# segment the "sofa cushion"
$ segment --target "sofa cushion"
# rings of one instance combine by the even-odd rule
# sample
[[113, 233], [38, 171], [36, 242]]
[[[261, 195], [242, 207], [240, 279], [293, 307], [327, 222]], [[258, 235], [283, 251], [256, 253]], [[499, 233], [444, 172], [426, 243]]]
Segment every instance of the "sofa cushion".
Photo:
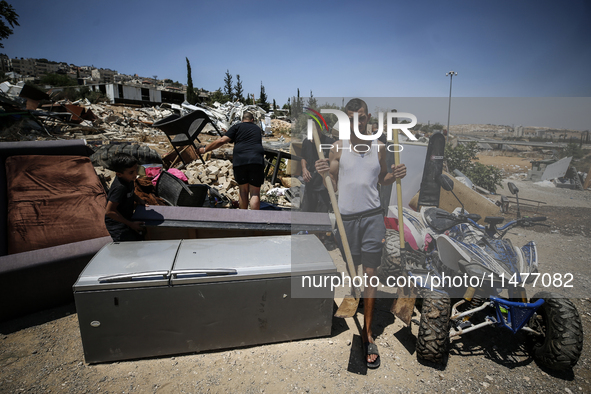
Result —
[[101, 237], [109, 235], [104, 224], [106, 201], [106, 195], [100, 182], [88, 157], [78, 156], [52, 156], [30, 155], [28, 156], [13, 156], [6, 159], [8, 214], [8, 254], [18, 253]]

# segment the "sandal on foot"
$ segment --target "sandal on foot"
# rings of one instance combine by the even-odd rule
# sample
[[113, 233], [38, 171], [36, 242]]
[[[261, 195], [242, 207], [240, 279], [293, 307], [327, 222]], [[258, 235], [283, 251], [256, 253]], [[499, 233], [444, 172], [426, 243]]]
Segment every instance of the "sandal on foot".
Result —
[[[373, 369], [377, 369], [380, 365], [380, 358], [377, 345], [374, 343], [366, 343], [365, 346], [365, 359], [367, 363], [367, 367]], [[377, 355], [377, 358], [373, 361], [375, 362], [367, 362], [367, 356], [370, 355]]]

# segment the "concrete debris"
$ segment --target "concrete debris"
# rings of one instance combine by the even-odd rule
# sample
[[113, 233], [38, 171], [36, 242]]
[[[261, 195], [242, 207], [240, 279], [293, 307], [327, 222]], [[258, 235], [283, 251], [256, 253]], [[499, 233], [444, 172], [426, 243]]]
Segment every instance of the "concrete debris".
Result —
[[[26, 103], [24, 99], [18, 96], [22, 87], [3, 82], [0, 86], [0, 112], [5, 111], [0, 128], [0, 141], [44, 140], [53, 139], [85, 139], [89, 145], [95, 149], [114, 143], [127, 143], [144, 145], [154, 150], [163, 157], [173, 150], [164, 133], [158, 129], [151, 127], [156, 122], [175, 113], [182, 114], [197, 108], [207, 111], [220, 129], [227, 129], [232, 125], [240, 121], [244, 111], [251, 111], [264, 127], [266, 113], [260, 107], [235, 103], [219, 104], [213, 107], [169, 104], [152, 107], [141, 107], [104, 104], [91, 104], [86, 98], [73, 103], [66, 100], [39, 107], [28, 112], [32, 116], [23, 118], [22, 113]], [[183, 171], [189, 180], [189, 184], [206, 184], [214, 187], [235, 201], [239, 199], [238, 186], [234, 180], [231, 160], [233, 147], [227, 146], [214, 152], [207, 157], [205, 166], [199, 160], [188, 164]], [[278, 132], [287, 133], [291, 130], [291, 123], [268, 119], [267, 134], [276, 128]], [[265, 193], [274, 187], [287, 186], [290, 181], [290, 177], [283, 177], [283, 185], [280, 177], [275, 185], [266, 182], [261, 188], [261, 195], [265, 201]], [[109, 186], [113, 179], [113, 172], [97, 166], [97, 172]], [[283, 195], [271, 202], [285, 206], [291, 205]], [[204, 137], [201, 143], [207, 143], [208, 138]], [[213, 126], [209, 125], [210, 129], [215, 133]], [[265, 137], [265, 144], [270, 141]]]
[[[162, 110], [158, 108], [135, 108], [104, 104], [90, 104], [87, 99], [72, 103], [66, 100], [44, 106], [34, 111], [30, 111], [31, 117], [44, 126], [50, 133], [40, 132], [37, 127], [32, 127], [26, 124], [19, 124], [19, 118], [6, 115], [0, 133], [0, 141], [60, 139], [84, 139], [91, 145], [95, 146], [115, 142], [140, 142], [147, 143], [151, 148], [163, 153], [171, 149], [164, 134], [158, 130], [151, 127], [153, 122], [172, 114], [170, 110]], [[0, 102], [6, 113], [17, 112], [14, 107], [9, 108]], [[6, 129], [11, 126], [10, 122], [14, 123], [15, 132], [7, 133]]]
[[255, 105], [246, 105], [239, 102], [228, 102], [224, 104], [214, 103], [213, 107], [201, 104], [192, 105], [185, 101], [181, 106], [182, 110], [181, 116], [196, 110], [201, 110], [207, 113], [207, 114], [220, 130], [227, 130], [235, 124], [241, 122], [243, 113], [248, 112], [252, 113], [255, 119], [255, 123], [268, 135], [272, 134], [270, 127], [267, 127], [267, 122], [265, 122], [265, 118], [267, 115], [266, 111]]
[[289, 189], [282, 187], [276, 187], [274, 188], [273, 188], [266, 193], [268, 195], [281, 196], [285, 195], [285, 191]]
[[[49, 139], [85, 139], [90, 146], [98, 146], [115, 142], [140, 142], [164, 155], [173, 149], [162, 131], [152, 127], [154, 123], [175, 113], [183, 115], [196, 109], [205, 110], [220, 130], [226, 130], [234, 124], [240, 122], [243, 112], [251, 111], [268, 136], [274, 133], [290, 134], [291, 130], [291, 123], [275, 119], [271, 120], [265, 111], [258, 106], [236, 103], [216, 104], [212, 106], [203, 105], [193, 106], [185, 102], [181, 105], [165, 103], [159, 106], [141, 108], [138, 106], [114, 104], [92, 104], [86, 99], [71, 102], [65, 100], [44, 105], [28, 112], [30, 116], [23, 118], [22, 113], [28, 102], [19, 96], [24, 84], [20, 83], [16, 85], [5, 82], [0, 85], [0, 112], [4, 112], [0, 126], [0, 141], [44, 140]], [[214, 128], [210, 123], [204, 132], [216, 135]]]
[[542, 181], [546, 180], [550, 180], [562, 177], [564, 177], [569, 167], [572, 157], [567, 157], [547, 166], [541, 178]]
[[13, 98], [19, 97], [21, 91], [25, 84], [25, 82], [21, 81], [14, 85], [7, 81], [0, 83], [0, 91]]
[[[232, 165], [231, 161], [220, 159], [211, 159], [204, 165], [199, 161], [194, 161], [188, 165], [182, 172], [187, 176], [189, 184], [205, 184], [216, 188], [221, 193], [226, 195], [231, 199], [235, 201], [239, 201], [239, 192], [238, 185], [234, 179]], [[261, 187], [261, 196], [265, 196], [271, 190], [280, 186], [280, 184], [272, 185], [270, 182], [266, 181]], [[292, 205], [284, 195], [278, 196], [276, 204], [288, 207]]]
[[506, 179], [513, 180], [526, 180], [528, 175], [527, 173], [516, 173], [508, 176]]
[[291, 133], [291, 127], [292, 127], [291, 123], [282, 120], [276, 119], [272, 119], [271, 122], [271, 129], [275, 132], [283, 134], [287, 134]]
[[107, 187], [110, 187], [112, 182], [114, 181], [116, 174], [115, 172], [101, 166], [96, 166], [98, 167], [94, 167], [95, 171], [102, 182], [104, 182]]
[[534, 186], [535, 185], [543, 187], [551, 187], [553, 188], [557, 186], [552, 182], [548, 180], [543, 180], [545, 181], [534, 182]]

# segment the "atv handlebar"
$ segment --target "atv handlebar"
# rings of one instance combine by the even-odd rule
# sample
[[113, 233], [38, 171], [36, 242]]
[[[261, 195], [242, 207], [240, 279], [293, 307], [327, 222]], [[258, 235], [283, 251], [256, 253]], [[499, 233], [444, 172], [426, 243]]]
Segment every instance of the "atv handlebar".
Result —
[[481, 218], [481, 216], [477, 214], [464, 214], [438, 213], [437, 217], [444, 217], [449, 219], [456, 220], [460, 223], [462, 222], [469, 223], [480, 230], [485, 231], [491, 236], [500, 231], [500, 237], [503, 237], [508, 230], [515, 226], [529, 227], [535, 225], [549, 226], [538, 222], [541, 222], [547, 220], [546, 216], [532, 217], [525, 217], [513, 220], [501, 227], [488, 228], [477, 223]]
[[527, 227], [532, 225], [536, 222], [539, 222], [547, 220], [547, 218], [543, 216], [539, 216], [541, 217], [525, 217], [511, 221], [505, 225], [497, 229], [497, 230], [501, 231], [517, 225], [524, 226], [522, 227]]
[[545, 224], [537, 223], [548, 219], [545, 217], [541, 216], [539, 217], [526, 217], [514, 220], [509, 222], [503, 226], [498, 228], [494, 227], [492, 229], [484, 226], [480, 225], [470, 218], [466, 218], [469, 223], [478, 229], [485, 232], [490, 236], [497, 236], [501, 238], [513, 227], [517, 226], [528, 227], [535, 225], [549, 226]]
[[456, 214], [448, 213], [437, 213], [437, 217], [448, 218], [448, 219], [455, 220], [459, 222], [476, 222], [480, 220], [481, 216], [477, 214], [464, 214], [460, 213]]
[[528, 227], [535, 225], [549, 226], [549, 225], [538, 223], [548, 219], [544, 216], [538, 217], [525, 217], [511, 221], [501, 228], [495, 229], [500, 232], [500, 238], [504, 237], [504, 236], [511, 228], [515, 226]]

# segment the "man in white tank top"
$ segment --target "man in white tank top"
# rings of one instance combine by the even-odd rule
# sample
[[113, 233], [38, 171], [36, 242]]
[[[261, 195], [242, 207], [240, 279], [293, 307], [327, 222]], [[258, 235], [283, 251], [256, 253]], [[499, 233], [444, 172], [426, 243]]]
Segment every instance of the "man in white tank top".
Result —
[[368, 122], [371, 116], [364, 101], [360, 99], [352, 99], [347, 104], [345, 109], [350, 120], [350, 140], [337, 140], [333, 145], [328, 159], [318, 160], [315, 164], [316, 170], [323, 175], [328, 171], [334, 188], [338, 193], [338, 203], [354, 262], [356, 267], [363, 264], [363, 272], [367, 277], [368, 286], [364, 288], [364, 325], [361, 335], [366, 348], [367, 366], [375, 369], [380, 365], [379, 354], [372, 335], [371, 327], [377, 288], [369, 285], [370, 282], [377, 283], [377, 268], [381, 261], [382, 248], [385, 241], [385, 228], [377, 184], [388, 185], [407, 175], [404, 163], [397, 166], [392, 165], [389, 173], [386, 162], [386, 146], [379, 140], [365, 141], [357, 137], [353, 131], [354, 113], [358, 115], [358, 130], [366, 135]]

